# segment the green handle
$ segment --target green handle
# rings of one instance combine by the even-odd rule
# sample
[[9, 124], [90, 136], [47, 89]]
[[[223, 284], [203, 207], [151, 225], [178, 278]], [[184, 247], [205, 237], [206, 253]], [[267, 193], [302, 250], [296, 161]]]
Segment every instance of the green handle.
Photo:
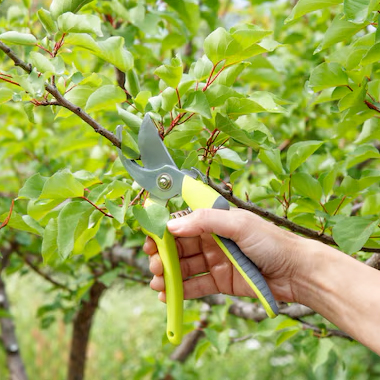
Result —
[[[176, 345], [180, 344], [182, 340], [183, 331], [183, 289], [182, 278], [178, 254], [176, 244], [173, 236], [166, 229], [162, 238], [144, 229], [143, 232], [154, 240], [157, 246], [160, 257], [163, 265], [164, 274], [167, 310], [167, 335], [168, 339], [171, 343]], [[145, 203], [145, 208], [155, 203], [152, 199], [148, 198]]]
[[[261, 273], [257, 267], [240, 249], [232, 240], [212, 234], [213, 238], [245, 280], [253, 290], [262, 304], [269, 317], [273, 318], [277, 316], [278, 312], [278, 308], [276, 302], [270, 289]], [[207, 185], [186, 175], [183, 182], [182, 196], [192, 210], [203, 208], [223, 209], [228, 210], [230, 209], [228, 201], [213, 189]]]

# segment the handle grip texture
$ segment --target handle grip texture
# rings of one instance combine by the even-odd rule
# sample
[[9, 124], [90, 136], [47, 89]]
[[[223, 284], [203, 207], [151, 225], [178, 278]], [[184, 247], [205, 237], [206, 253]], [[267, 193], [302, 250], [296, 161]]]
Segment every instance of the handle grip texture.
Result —
[[[181, 343], [183, 334], [183, 291], [182, 276], [176, 244], [173, 235], [166, 229], [162, 238], [144, 229], [143, 230], [144, 233], [152, 238], [155, 242], [163, 265], [167, 308], [167, 337], [171, 344], [178, 345]], [[149, 198], [145, 201], [145, 207], [148, 207], [155, 202]]]
[[[240, 249], [232, 240], [215, 235], [212, 236], [219, 246], [255, 293], [262, 304], [268, 316], [272, 318], [276, 317], [279, 311], [276, 302], [272, 293], [264, 278], [257, 267]], [[192, 210], [200, 208], [211, 208], [228, 210], [230, 209], [228, 201], [217, 193], [216, 191], [207, 185], [186, 175], [183, 182], [182, 196]]]

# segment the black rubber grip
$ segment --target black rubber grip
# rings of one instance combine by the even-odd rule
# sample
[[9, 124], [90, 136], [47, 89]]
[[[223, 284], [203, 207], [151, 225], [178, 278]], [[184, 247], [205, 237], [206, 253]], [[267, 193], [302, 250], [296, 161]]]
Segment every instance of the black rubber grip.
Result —
[[276, 302], [272, 293], [269, 287], [261, 273], [257, 267], [240, 249], [235, 242], [229, 239], [223, 237], [217, 236], [225, 246], [241, 268], [255, 285], [262, 295], [267, 301], [271, 308], [273, 312], [277, 315], [279, 311]]

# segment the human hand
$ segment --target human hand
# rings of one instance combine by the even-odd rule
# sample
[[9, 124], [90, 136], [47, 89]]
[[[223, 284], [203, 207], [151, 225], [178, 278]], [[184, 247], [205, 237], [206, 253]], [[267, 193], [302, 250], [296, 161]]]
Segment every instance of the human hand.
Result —
[[[291, 302], [295, 301], [294, 280], [298, 269], [299, 259], [304, 239], [280, 228], [252, 213], [241, 209], [233, 209], [229, 211], [209, 209], [201, 209], [181, 218], [174, 219], [168, 222], [168, 229], [176, 238], [177, 245], [184, 285], [184, 299], [198, 298], [210, 294], [222, 293], [239, 296], [246, 296], [255, 297], [253, 291], [215, 242], [211, 235], [213, 233], [233, 240], [248, 257], [255, 263], [262, 273], [273, 293], [276, 299]], [[150, 269], [154, 276], [151, 285], [152, 289], [161, 292], [159, 298], [165, 302], [163, 269], [155, 243], [148, 237], [143, 249], [150, 257]]]

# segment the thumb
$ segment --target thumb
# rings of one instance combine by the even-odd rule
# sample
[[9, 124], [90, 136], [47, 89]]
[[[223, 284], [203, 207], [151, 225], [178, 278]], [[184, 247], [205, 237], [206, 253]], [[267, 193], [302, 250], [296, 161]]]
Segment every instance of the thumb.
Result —
[[211, 209], [198, 209], [188, 215], [178, 218], [169, 220], [167, 224], [168, 230], [174, 235], [182, 237], [189, 237], [198, 236], [204, 233], [213, 233], [218, 235], [235, 241], [239, 238], [241, 230], [247, 228], [247, 223], [243, 222], [246, 218], [246, 213], [251, 214], [245, 211], [234, 209], [229, 210]]

